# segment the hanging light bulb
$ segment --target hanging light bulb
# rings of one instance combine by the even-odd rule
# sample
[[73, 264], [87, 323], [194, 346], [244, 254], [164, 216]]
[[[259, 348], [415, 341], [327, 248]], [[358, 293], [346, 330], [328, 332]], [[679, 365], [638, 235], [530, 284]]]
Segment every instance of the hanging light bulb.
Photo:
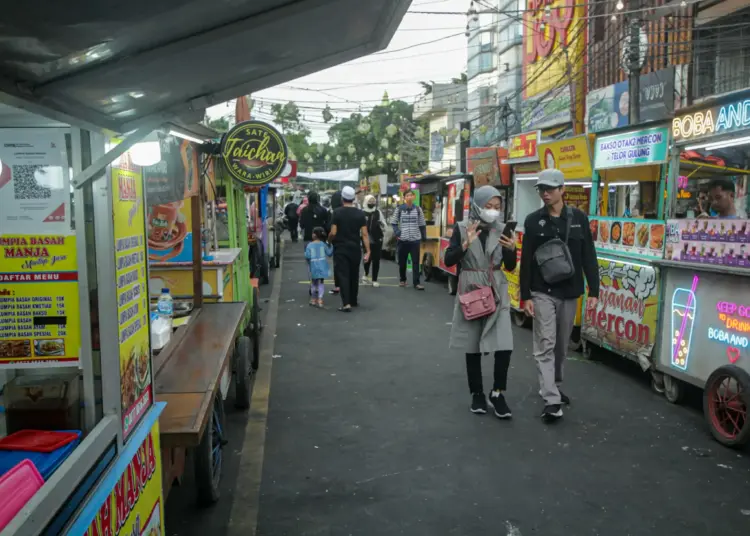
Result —
[[386, 133], [388, 137], [393, 137], [398, 131], [398, 127], [394, 124], [390, 123], [385, 129]]
[[371, 162], [375, 160], [375, 155], [372, 153], [371, 152], [368, 156], [368, 158]]
[[469, 25], [467, 22], [465, 33], [465, 37], [470, 37]]
[[340, 154], [336, 156], [336, 161], [340, 163], [342, 161], [342, 157]]
[[470, 133], [469, 129], [465, 128], [461, 130], [461, 136], [463, 140], [468, 140], [470, 137]]
[[459, 134], [459, 130], [456, 128], [454, 128], [450, 130], [450, 133], [451, 137], [455, 138]]
[[362, 121], [358, 126], [358, 132], [362, 134], [366, 134], [370, 132], [371, 127], [368, 121]]
[[307, 163], [313, 163], [313, 158], [310, 156], [308, 156], [307, 161]]
[[307, 167], [307, 173], [313, 173], [313, 168], [311, 167]]
[[366, 164], [366, 158], [364, 157], [362, 157], [360, 161], [360, 162], [362, 165]]
[[355, 153], [356, 149], [354, 145], [353, 144], [349, 144], [347, 148], [348, 153], [351, 155], [352, 155]]
[[447, 135], [448, 131], [449, 130], [445, 127], [441, 127], [438, 132], [439, 132], [440, 135], [444, 137]]
[[615, 22], [617, 19], [616, 15], [613, 14], [610, 19], [613, 22]]
[[364, 163], [360, 165], [360, 169], [364, 172], [365, 171], [367, 167]]
[[384, 149], [388, 149], [389, 145], [389, 141], [387, 138], [383, 138], [381, 141], [380, 146]]
[[415, 137], [418, 139], [423, 139], [425, 135], [425, 131], [423, 127], [419, 126], [415, 131]]
[[389, 152], [389, 153], [386, 154], [386, 159], [389, 161], [393, 160], [393, 154]]
[[618, 11], [620, 11], [624, 9], [624, 4], [622, 0], [618, 0], [615, 7]]
[[487, 133], [488, 129], [489, 128], [485, 125], [481, 125], [479, 128], [479, 132], [483, 135]]
[[680, 4], [680, 7], [684, 8], [687, 7], [687, 4], [686, 0], [682, 0]]
[[325, 155], [325, 158], [324, 158], [326, 162], [330, 161], [330, 155]]
[[385, 163], [384, 159], [381, 157], [377, 159], [377, 164], [379, 167], [383, 167]]

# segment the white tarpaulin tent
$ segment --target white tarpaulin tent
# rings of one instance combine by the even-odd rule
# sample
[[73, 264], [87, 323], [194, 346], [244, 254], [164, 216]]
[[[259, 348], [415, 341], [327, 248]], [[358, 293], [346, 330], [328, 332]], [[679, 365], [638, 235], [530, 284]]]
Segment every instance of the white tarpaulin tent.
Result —
[[326, 181], [345, 182], [359, 182], [359, 169], [353, 169], [307, 173], [298, 173], [297, 179]]

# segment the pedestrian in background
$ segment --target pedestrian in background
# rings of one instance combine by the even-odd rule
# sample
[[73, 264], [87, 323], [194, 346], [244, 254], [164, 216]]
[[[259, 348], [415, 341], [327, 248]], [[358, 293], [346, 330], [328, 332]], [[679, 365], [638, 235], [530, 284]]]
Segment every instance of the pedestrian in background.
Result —
[[298, 232], [299, 220], [298, 211], [299, 205], [293, 201], [289, 202], [284, 209], [284, 214], [287, 220], [287, 226], [289, 230], [291, 239], [294, 244], [298, 241]]
[[318, 192], [310, 191], [306, 199], [307, 203], [302, 209], [300, 215], [300, 225], [303, 231], [303, 240], [307, 243], [313, 241], [313, 232], [315, 228], [322, 227], [327, 233], [329, 228], [329, 213], [325, 208], [320, 205]]
[[[501, 222], [502, 200], [500, 192], [492, 186], [482, 186], [475, 191], [469, 220], [457, 223], [454, 227], [444, 258], [446, 266], [461, 266], [450, 336], [450, 348], [459, 348], [466, 352], [466, 367], [469, 389], [472, 397], [470, 412], [484, 415], [487, 411], [487, 399], [484, 393], [481, 363], [482, 354], [491, 353], [494, 357], [494, 377], [493, 388], [489, 395], [489, 401], [497, 417], [503, 419], [511, 418], [512, 414], [505, 399], [508, 372], [513, 345], [508, 287], [508, 282], [502, 268], [512, 272], [517, 262], [515, 237], [513, 233], [502, 234], [505, 226]], [[480, 288], [491, 288], [496, 303], [494, 312], [488, 315], [467, 320], [461, 305], [461, 298]]]
[[[333, 213], [336, 209], [342, 206], [341, 190], [335, 192], [331, 195], [330, 202], [330, 217], [332, 222]], [[331, 295], [339, 294], [340, 290], [340, 285], [338, 280], [338, 276], [335, 267], [335, 257], [334, 260], [334, 288], [330, 292]]]
[[354, 206], [355, 190], [348, 186], [343, 188], [341, 194], [342, 206], [333, 211], [331, 230], [328, 241], [334, 245], [334, 273], [338, 275], [342, 305], [339, 310], [343, 312], [351, 312], [352, 307], [358, 307], [359, 265], [362, 259], [361, 244], [364, 243], [365, 251], [364, 261], [368, 262], [370, 255], [370, 245], [364, 212]]
[[366, 223], [370, 244], [370, 259], [364, 262], [364, 275], [362, 279], [362, 284], [369, 284], [370, 269], [372, 266], [372, 284], [375, 288], [379, 287], [378, 278], [382, 250], [382, 246], [385, 228], [385, 218], [377, 206], [376, 198], [372, 195], [367, 195], [364, 200], [364, 206], [363, 210], [366, 218]]
[[549, 422], [563, 417], [562, 404], [569, 404], [570, 400], [560, 389], [563, 379], [563, 368], [576, 315], [578, 298], [584, 293], [584, 273], [588, 287], [587, 310], [595, 307], [599, 294], [599, 270], [594, 243], [586, 214], [564, 203], [564, 174], [556, 169], [546, 169], [539, 174], [536, 187], [545, 206], [531, 214], [525, 219], [520, 274], [520, 295], [526, 314], [533, 317], [533, 352], [537, 363], [541, 397], [546, 402], [542, 417]]
[[407, 259], [411, 255], [413, 285], [416, 290], [425, 290], [420, 283], [420, 267], [421, 241], [426, 239], [426, 222], [422, 209], [414, 204], [416, 196], [412, 190], [407, 190], [404, 194], [405, 203], [399, 206], [394, 213], [391, 222], [396, 237], [398, 241], [397, 248], [397, 253], [399, 268], [400, 286], [405, 287], [407, 283]]
[[330, 276], [327, 258], [333, 256], [333, 247], [329, 244], [325, 243], [326, 238], [326, 233], [324, 227], [314, 227], [312, 234], [313, 240], [306, 247], [305, 254], [309, 267], [311, 282], [310, 297], [310, 306], [323, 307], [323, 297], [325, 290], [325, 279]]

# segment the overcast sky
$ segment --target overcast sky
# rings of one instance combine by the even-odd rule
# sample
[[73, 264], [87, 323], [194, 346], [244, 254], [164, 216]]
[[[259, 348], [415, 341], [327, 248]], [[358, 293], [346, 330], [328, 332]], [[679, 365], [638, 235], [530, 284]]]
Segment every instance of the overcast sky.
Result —
[[[364, 113], [380, 101], [385, 90], [391, 98], [413, 102], [422, 91], [419, 81], [446, 82], [466, 71], [466, 38], [464, 34], [466, 23], [466, 15], [447, 15], [407, 13], [387, 49], [381, 52], [255, 93], [256, 107], [253, 111], [254, 118], [270, 121], [270, 104], [293, 100], [302, 108], [306, 125], [311, 129], [314, 141], [326, 141], [328, 125], [323, 122], [321, 112], [328, 102], [337, 117], [346, 117], [361, 107]], [[466, 12], [470, 0], [413, 0], [410, 11]], [[207, 112], [213, 118], [233, 113], [235, 105], [231, 102], [212, 107]], [[415, 45], [438, 39], [442, 40], [420, 46]]]

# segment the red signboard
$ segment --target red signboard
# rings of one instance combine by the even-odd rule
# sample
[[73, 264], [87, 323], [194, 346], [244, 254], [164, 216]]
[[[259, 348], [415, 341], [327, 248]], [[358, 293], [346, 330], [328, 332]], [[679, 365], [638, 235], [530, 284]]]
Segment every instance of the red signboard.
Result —
[[448, 190], [448, 203], [446, 208], [447, 212], [446, 217], [446, 222], [447, 226], [453, 226], [455, 222], [455, 207], [456, 191], [456, 187], [455, 183], [449, 185]]
[[533, 158], [537, 157], [537, 146], [540, 136], [540, 131], [534, 131], [511, 137], [510, 143], [510, 147], [508, 155], [509, 159], [528, 158]]
[[491, 147], [473, 147], [467, 149], [467, 167], [468, 173], [473, 174], [475, 187], [487, 185], [498, 186], [508, 186], [510, 183], [510, 177], [511, 173], [510, 166], [501, 162], [508, 157], [508, 152], [505, 148]]

